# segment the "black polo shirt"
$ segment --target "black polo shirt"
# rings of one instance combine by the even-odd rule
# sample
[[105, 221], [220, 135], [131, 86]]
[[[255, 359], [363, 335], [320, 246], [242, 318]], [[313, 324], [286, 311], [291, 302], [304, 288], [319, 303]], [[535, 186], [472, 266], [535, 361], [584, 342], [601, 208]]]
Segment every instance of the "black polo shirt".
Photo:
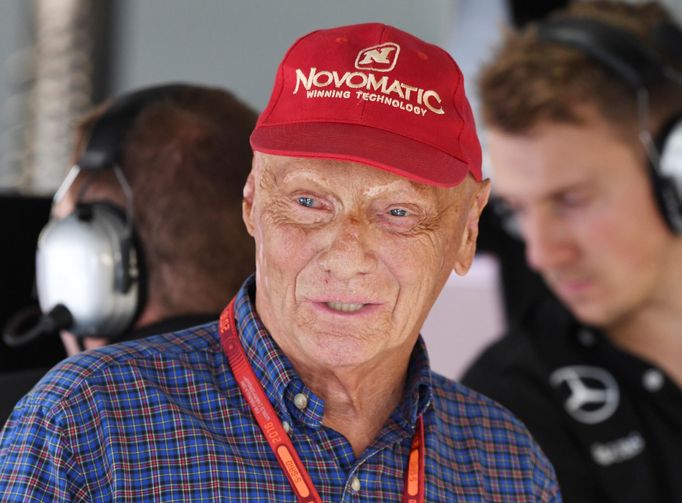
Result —
[[580, 325], [554, 300], [545, 302], [521, 328], [517, 328], [485, 350], [464, 375], [462, 382], [504, 404], [526, 424], [555, 467], [564, 499], [568, 503], [614, 502], [621, 503], [682, 502], [682, 390], [654, 365], [616, 348], [598, 331]]

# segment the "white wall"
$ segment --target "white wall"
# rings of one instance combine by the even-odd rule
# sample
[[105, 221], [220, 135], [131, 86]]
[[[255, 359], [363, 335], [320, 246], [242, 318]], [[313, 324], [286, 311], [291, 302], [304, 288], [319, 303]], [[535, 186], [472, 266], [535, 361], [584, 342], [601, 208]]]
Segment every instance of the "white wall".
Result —
[[395, 25], [433, 43], [442, 44], [446, 41], [455, 4], [450, 0], [342, 0], [116, 0], [119, 8], [114, 37], [117, 43], [113, 74], [112, 92], [119, 93], [133, 87], [169, 80], [193, 81], [227, 87], [258, 110], [264, 108], [270, 93], [276, 69], [286, 50], [298, 37], [315, 29], [360, 22], [377, 21]]
[[432, 367], [435, 371], [453, 379], [459, 378], [470, 362], [487, 345], [500, 336], [504, 327], [504, 310], [499, 281], [498, 264], [492, 256], [481, 255], [476, 257], [471, 269], [466, 275], [461, 277], [453, 273], [446, 284], [423, 327], [422, 334], [426, 342]]

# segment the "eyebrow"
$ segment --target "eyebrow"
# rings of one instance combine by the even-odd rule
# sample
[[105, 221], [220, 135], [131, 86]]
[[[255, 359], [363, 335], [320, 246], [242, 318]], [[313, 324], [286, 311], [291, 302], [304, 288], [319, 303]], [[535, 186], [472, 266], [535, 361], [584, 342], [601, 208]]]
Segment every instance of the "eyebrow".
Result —
[[[548, 200], [555, 201], [561, 198], [561, 196], [568, 192], [579, 190], [588, 190], [592, 187], [592, 183], [582, 182], [577, 182], [551, 189], [549, 192], [540, 194], [539, 198], [543, 200]], [[510, 203], [513, 203], [524, 197], [524, 195], [513, 194], [497, 191], [495, 196]], [[533, 196], [534, 200], [538, 198], [538, 196]]]
[[261, 188], [270, 187], [278, 185], [279, 179], [278, 172], [277, 174], [276, 170], [271, 169], [271, 164], [263, 164], [258, 182], [258, 187]]
[[[302, 178], [316, 183], [320, 180], [317, 177], [309, 175], [296, 169], [289, 169], [282, 173], [279, 169], [277, 173], [273, 173], [274, 170], [268, 170], [272, 175], [274, 180], [278, 182], [286, 182], [293, 178], [301, 177]], [[407, 182], [405, 183], [401, 183], [398, 190], [405, 191], [412, 191], [419, 195], [426, 195], [430, 194], [432, 189], [431, 187], [411, 180], [404, 177], [400, 177], [400, 182]], [[368, 165], [372, 169], [388, 172]], [[282, 167], [290, 167], [289, 162]]]
[[423, 184], [414, 181], [409, 179], [406, 179], [412, 189], [419, 194], [422, 195], [431, 193], [433, 189], [433, 187]]
[[[288, 182], [291, 179], [301, 178], [307, 181], [313, 182], [321, 188], [324, 188], [317, 177], [303, 173], [297, 168], [305, 167], [315, 159], [301, 158], [291, 158], [289, 159], [267, 159], [263, 166], [263, 178], [268, 177], [267, 182], [277, 184]], [[408, 178], [397, 175], [400, 178], [401, 184], [396, 190], [408, 193], [414, 193], [415, 196], [422, 197], [427, 197], [432, 194], [433, 187], [411, 180]], [[388, 173], [389, 171], [367, 165], [369, 168]], [[340, 163], [344, 161], [336, 161]]]

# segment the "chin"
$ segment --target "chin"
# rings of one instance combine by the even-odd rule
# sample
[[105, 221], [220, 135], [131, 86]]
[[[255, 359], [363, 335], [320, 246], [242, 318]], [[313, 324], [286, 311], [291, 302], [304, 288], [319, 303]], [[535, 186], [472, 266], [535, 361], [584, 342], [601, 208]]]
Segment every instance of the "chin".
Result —
[[612, 325], [621, 317], [620, 310], [615, 307], [592, 302], [583, 304], [575, 303], [572, 305], [569, 304], [569, 308], [572, 313], [581, 323], [603, 329]]
[[376, 349], [373, 345], [362, 339], [347, 334], [327, 333], [317, 333], [310, 337], [310, 354], [314, 356], [316, 362], [330, 368], [334, 367], [353, 366], [359, 365], [372, 358]]

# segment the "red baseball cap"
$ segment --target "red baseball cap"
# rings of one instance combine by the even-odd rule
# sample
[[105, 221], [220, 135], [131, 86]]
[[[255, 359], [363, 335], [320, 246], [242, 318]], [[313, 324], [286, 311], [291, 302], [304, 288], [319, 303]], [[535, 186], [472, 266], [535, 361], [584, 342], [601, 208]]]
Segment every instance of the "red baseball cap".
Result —
[[481, 181], [481, 150], [471, 109], [465, 94], [463, 76], [458, 66], [446, 51], [393, 27], [377, 23], [368, 23], [315, 31], [299, 39], [288, 51], [279, 67], [269, 104], [260, 116], [250, 140], [253, 150], [268, 154], [349, 160], [376, 167], [422, 183], [450, 188], [460, 183], [468, 172]]

